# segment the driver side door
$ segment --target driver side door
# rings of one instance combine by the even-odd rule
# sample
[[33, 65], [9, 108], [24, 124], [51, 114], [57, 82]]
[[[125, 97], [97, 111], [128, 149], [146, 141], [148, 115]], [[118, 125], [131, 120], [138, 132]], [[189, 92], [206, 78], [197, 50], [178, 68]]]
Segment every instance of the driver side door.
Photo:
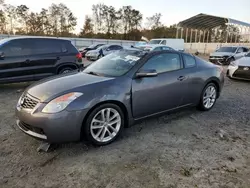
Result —
[[185, 72], [183, 68], [183, 63], [181, 57], [179, 53], [171, 52], [160, 52], [151, 57], [139, 70], [148, 70], [152, 69], [156, 70], [158, 75], [154, 77], [136, 78], [132, 80], [132, 104], [133, 114], [136, 120], [148, 116], [173, 109], [178, 108], [182, 102], [187, 85], [183, 81], [185, 78]]

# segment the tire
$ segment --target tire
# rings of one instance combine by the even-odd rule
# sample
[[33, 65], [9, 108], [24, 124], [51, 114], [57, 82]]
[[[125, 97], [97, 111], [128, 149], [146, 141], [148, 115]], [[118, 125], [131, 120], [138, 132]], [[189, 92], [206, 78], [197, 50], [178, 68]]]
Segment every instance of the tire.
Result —
[[[218, 89], [214, 83], [210, 83], [208, 84], [207, 84], [203, 90], [201, 95], [200, 100], [198, 107], [201, 111], [208, 111], [212, 109], [216, 102], [218, 93]], [[212, 93], [210, 97], [208, 97], [209, 93], [209, 91], [213, 91], [213, 96]], [[204, 101], [207, 100], [207, 102]]]
[[65, 74], [70, 72], [74, 70], [72, 67], [63, 67], [63, 68], [59, 70], [58, 74]]
[[[98, 106], [94, 109], [89, 115], [83, 126], [82, 133], [84, 138], [88, 141], [94, 145], [101, 146], [109, 144], [115, 140], [121, 133], [123, 131], [125, 119], [124, 121], [124, 114], [120, 107], [114, 104], [109, 103]], [[117, 121], [118, 122], [111, 125], [110, 122], [116, 122]], [[110, 114], [109, 118], [108, 117], [108, 109], [110, 110], [109, 114]], [[105, 118], [101, 118], [103, 117], [102, 111], [104, 114]], [[111, 118], [115, 117], [109, 121], [108, 119]]]

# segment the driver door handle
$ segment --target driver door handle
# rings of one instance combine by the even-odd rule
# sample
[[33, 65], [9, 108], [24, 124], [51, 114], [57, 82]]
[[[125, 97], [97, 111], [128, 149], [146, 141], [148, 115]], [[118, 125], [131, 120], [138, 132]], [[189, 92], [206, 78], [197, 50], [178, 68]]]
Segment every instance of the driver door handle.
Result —
[[177, 80], [182, 81], [186, 79], [186, 77], [184, 76], [179, 76], [177, 79]]

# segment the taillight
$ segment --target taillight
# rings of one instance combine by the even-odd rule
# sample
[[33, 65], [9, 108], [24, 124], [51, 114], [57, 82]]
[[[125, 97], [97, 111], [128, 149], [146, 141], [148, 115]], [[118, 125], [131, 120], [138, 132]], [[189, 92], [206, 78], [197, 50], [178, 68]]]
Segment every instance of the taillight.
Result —
[[79, 52], [76, 56], [77, 59], [82, 59], [82, 54]]
[[78, 61], [78, 62], [82, 62], [82, 54], [79, 52], [76, 56], [76, 57]]

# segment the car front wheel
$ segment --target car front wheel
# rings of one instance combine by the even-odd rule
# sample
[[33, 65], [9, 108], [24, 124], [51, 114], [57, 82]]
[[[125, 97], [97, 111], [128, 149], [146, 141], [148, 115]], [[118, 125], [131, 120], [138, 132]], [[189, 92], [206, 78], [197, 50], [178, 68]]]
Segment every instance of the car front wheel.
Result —
[[209, 83], [203, 90], [200, 100], [199, 107], [200, 110], [207, 111], [211, 109], [214, 105], [216, 101], [217, 97], [217, 88], [215, 84], [213, 83]]
[[95, 145], [106, 145], [114, 141], [119, 135], [122, 131], [124, 126], [124, 115], [120, 107], [114, 104], [103, 104], [93, 110], [87, 118], [86, 123], [83, 128], [83, 133], [84, 135], [87, 139], [89, 141]]

